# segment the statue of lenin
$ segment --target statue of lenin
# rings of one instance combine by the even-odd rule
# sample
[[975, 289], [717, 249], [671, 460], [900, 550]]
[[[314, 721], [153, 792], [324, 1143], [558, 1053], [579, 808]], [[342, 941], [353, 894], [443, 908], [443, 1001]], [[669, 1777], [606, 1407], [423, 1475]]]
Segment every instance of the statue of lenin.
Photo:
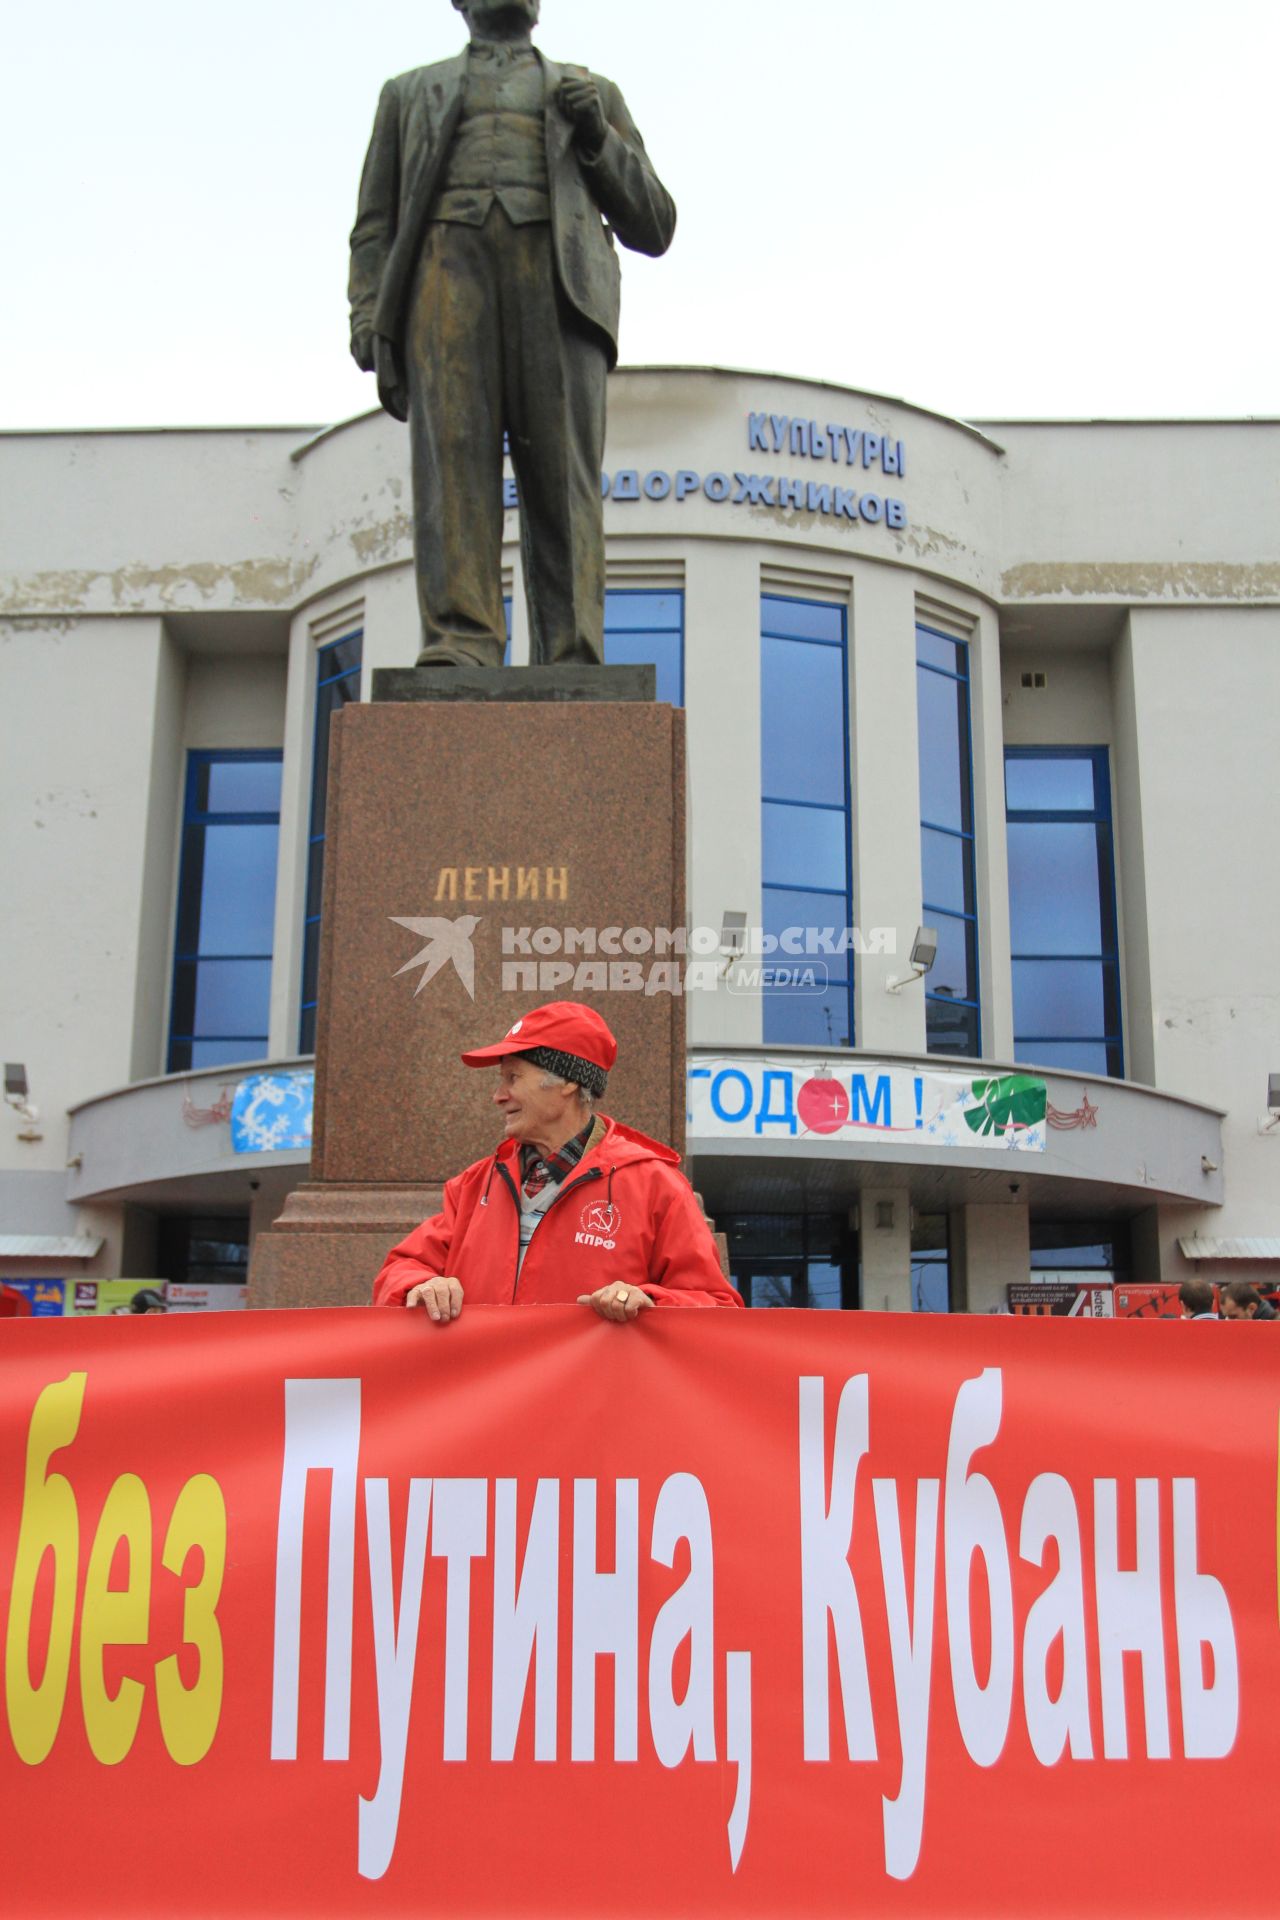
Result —
[[383, 408], [410, 425], [415, 555], [423, 640], [420, 664], [500, 666], [507, 641], [501, 590], [502, 464], [505, 433], [520, 490], [522, 548], [535, 664], [603, 661], [604, 550], [601, 488], [607, 371], [616, 363], [620, 276], [614, 242], [656, 257], [669, 247], [677, 217], [618, 90], [609, 80], [548, 61], [531, 44], [540, 0], [453, 0], [470, 29], [470, 45], [459, 56], [398, 76], [381, 93], [351, 240], [352, 353], [362, 369], [375, 372]]

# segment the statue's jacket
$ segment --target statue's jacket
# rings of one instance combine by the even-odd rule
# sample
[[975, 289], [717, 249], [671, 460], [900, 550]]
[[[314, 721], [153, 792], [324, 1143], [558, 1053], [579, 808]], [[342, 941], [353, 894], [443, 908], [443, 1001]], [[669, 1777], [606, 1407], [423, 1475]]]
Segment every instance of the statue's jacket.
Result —
[[[462, 114], [468, 65], [466, 54], [394, 77], [382, 90], [361, 182], [357, 219], [351, 235], [350, 293], [353, 341], [364, 332], [401, 344], [417, 263], [445, 161]], [[543, 72], [552, 236], [559, 281], [574, 310], [603, 337], [612, 367], [617, 359], [620, 277], [613, 236], [630, 249], [656, 257], [668, 249], [675, 229], [676, 207], [652, 168], [618, 87], [594, 74], [608, 127], [604, 148], [590, 161], [574, 146], [572, 125], [558, 105], [558, 90], [567, 70], [538, 53]]]

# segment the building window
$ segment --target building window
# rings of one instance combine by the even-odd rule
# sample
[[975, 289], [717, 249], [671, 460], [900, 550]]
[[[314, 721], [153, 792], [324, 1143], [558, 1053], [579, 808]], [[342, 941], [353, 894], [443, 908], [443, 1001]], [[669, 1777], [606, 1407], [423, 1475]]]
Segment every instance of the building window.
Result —
[[1085, 1219], [1067, 1222], [1031, 1221], [1030, 1226], [1030, 1278], [1035, 1279], [1079, 1279], [1082, 1286], [1129, 1279], [1131, 1264], [1129, 1224], [1124, 1221]]
[[924, 979], [928, 1052], [977, 1057], [980, 1053], [980, 1032], [972, 781], [969, 646], [920, 624], [916, 626], [921, 838], [924, 920], [938, 931], [936, 962]]
[[1108, 756], [1105, 748], [1009, 748], [1005, 760], [1015, 1047], [1017, 1058], [1042, 1067], [1058, 1067], [1109, 1077], [1123, 1077], [1118, 938]]
[[[832, 930], [837, 938], [852, 925], [851, 819], [846, 614], [840, 606], [766, 595], [762, 599], [761, 684], [763, 899], [765, 932], [780, 939], [788, 930]], [[768, 964], [796, 977], [762, 986], [764, 1042], [843, 1048], [854, 1044], [852, 953], [790, 952], [809, 943], [793, 940], [774, 949]]]
[[914, 1215], [911, 1230], [911, 1303], [913, 1312], [948, 1313], [951, 1309], [949, 1237], [949, 1217], [945, 1213]]
[[607, 665], [653, 664], [656, 669], [656, 701], [683, 706], [684, 594], [677, 591], [626, 589], [606, 592], [604, 623], [604, 652]]
[[266, 1058], [275, 910], [282, 762], [280, 752], [193, 751], [188, 756], [167, 1070], [173, 1072]]
[[304, 931], [299, 1051], [305, 1055], [315, 1050], [320, 931], [324, 864], [330, 725], [333, 714], [348, 704], [359, 701], [362, 658], [362, 633], [356, 633], [318, 648], [312, 779]]
[[187, 1286], [223, 1285], [240, 1287], [247, 1283], [249, 1252], [249, 1215], [218, 1216], [177, 1215], [160, 1217], [157, 1236], [157, 1272], [169, 1283]]
[[728, 1216], [722, 1223], [728, 1243], [731, 1279], [747, 1306], [828, 1309], [856, 1308], [858, 1304], [854, 1244], [844, 1215], [751, 1214]]

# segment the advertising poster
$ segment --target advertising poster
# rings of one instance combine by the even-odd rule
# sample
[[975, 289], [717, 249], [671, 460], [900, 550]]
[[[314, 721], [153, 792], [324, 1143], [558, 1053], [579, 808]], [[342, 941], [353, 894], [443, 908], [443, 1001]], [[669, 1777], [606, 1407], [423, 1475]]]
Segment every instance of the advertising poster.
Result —
[[128, 1313], [132, 1299], [139, 1290], [148, 1287], [163, 1292], [166, 1284], [161, 1280], [147, 1280], [134, 1278], [79, 1281], [73, 1283], [68, 1311], [78, 1317], [111, 1317]]
[[1115, 1314], [1112, 1285], [1083, 1285], [1083, 1275], [1075, 1278], [1010, 1283], [1006, 1289], [1010, 1311], [1014, 1315], [1060, 1317], [1110, 1318]]
[[61, 1317], [67, 1309], [67, 1300], [70, 1283], [63, 1278], [31, 1279], [5, 1277], [2, 1284], [25, 1298], [30, 1304], [33, 1317]]
[[193, 1284], [178, 1282], [171, 1282], [166, 1285], [162, 1284], [169, 1312], [193, 1312], [242, 1310], [247, 1307], [247, 1284], [225, 1283]]
[[1117, 1284], [1115, 1288], [1115, 1313], [1117, 1317], [1142, 1320], [1165, 1319], [1177, 1320], [1182, 1317], [1177, 1286], [1164, 1284]]

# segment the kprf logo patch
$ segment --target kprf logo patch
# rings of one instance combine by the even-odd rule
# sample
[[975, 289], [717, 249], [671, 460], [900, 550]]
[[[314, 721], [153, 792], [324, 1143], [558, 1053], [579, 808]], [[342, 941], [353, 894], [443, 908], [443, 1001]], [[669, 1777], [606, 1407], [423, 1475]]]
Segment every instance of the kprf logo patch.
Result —
[[616, 1246], [616, 1238], [621, 1219], [620, 1210], [611, 1202], [592, 1202], [583, 1207], [580, 1217], [580, 1229], [575, 1236], [575, 1244], [598, 1247], [612, 1252]]

